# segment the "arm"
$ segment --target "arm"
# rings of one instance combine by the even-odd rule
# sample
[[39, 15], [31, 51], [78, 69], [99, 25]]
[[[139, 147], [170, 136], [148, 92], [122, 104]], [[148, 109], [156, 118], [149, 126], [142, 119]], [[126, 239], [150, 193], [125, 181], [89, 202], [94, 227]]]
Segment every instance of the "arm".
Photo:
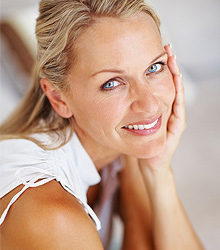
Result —
[[203, 248], [192, 227], [182, 206], [177, 193], [174, 178], [171, 167], [171, 160], [179, 141], [181, 135], [185, 127], [184, 91], [180, 74], [175, 58], [172, 54], [170, 46], [166, 46], [165, 48], [169, 56], [168, 65], [172, 74], [176, 90], [176, 97], [173, 106], [173, 110], [168, 122], [167, 129], [167, 137], [165, 146], [163, 152], [157, 157], [149, 159], [143, 159], [139, 160], [145, 183], [150, 197], [152, 209], [154, 243], [157, 250], [168, 250], [172, 249], [179, 250], [191, 249], [196, 250], [202, 250]]
[[139, 167], [138, 159], [133, 157], [125, 157], [124, 168], [119, 174], [120, 185], [119, 202], [119, 212], [124, 225], [124, 232], [123, 245], [122, 249], [127, 250], [153, 250], [153, 241], [151, 213], [151, 209], [149, 197], [143, 178], [142, 174]]
[[153, 215], [153, 233], [154, 237], [155, 247], [158, 250], [174, 249], [179, 250], [189, 249], [196, 250], [202, 250], [203, 248], [193, 229], [187, 216], [177, 194], [173, 174], [171, 169], [163, 173], [152, 173], [144, 170], [145, 179], [147, 187], [149, 191], [149, 195], [151, 199]]
[[36, 188], [29, 188], [16, 202], [10, 209], [10, 213], [9, 213], [1, 227], [1, 249], [4, 250], [20, 249], [25, 250], [33, 249], [56, 250], [60, 249], [65, 250], [91, 249], [104, 250], [97, 231], [92, 221], [86, 213], [77, 199], [62, 188], [59, 183], [55, 181], [53, 181]]

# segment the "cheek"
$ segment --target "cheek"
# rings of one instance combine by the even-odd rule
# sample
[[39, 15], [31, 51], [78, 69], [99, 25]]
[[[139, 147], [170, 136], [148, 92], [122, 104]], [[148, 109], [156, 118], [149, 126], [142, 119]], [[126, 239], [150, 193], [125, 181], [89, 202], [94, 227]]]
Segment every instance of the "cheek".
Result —
[[168, 106], [170, 106], [171, 109], [172, 107], [172, 105], [174, 101], [175, 97], [175, 88], [172, 78], [171, 81], [170, 80], [167, 84], [166, 93], [165, 91], [166, 95], [166, 102]]
[[175, 93], [176, 95], [175, 90], [175, 86], [172, 78], [169, 85], [169, 98], [170, 108], [172, 108], [173, 103], [175, 99]]
[[95, 100], [92, 109], [91, 115], [95, 122], [99, 122], [99, 124], [104, 125], [106, 124], [109, 127], [115, 127], [119, 124], [126, 109], [124, 100], [118, 96], [116, 94], [116, 96], [108, 98], [102, 98], [99, 100]]
[[87, 95], [85, 98], [82, 94], [81, 98], [77, 98], [77, 100], [75, 99], [74, 103], [71, 104], [73, 108], [74, 117], [75, 117], [77, 123], [82, 127], [84, 127], [97, 130], [98, 127], [102, 129], [102, 130], [106, 130], [109, 128], [116, 127], [120, 121], [124, 106], [122, 105], [121, 104], [122, 100], [118, 98], [100, 98], [98, 97], [94, 99], [94, 95], [92, 96]]
[[175, 98], [175, 88], [172, 76], [171, 74], [167, 74], [163, 79], [162, 84], [160, 84], [160, 93], [161, 99], [164, 104], [171, 109]]

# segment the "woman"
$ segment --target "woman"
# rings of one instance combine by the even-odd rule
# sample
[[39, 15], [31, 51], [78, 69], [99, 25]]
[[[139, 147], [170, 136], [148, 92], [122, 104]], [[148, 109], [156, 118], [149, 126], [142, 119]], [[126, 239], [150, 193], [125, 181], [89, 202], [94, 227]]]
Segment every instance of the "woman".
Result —
[[[98, 174], [107, 165], [117, 164], [125, 168], [119, 173], [120, 189], [118, 205], [125, 229], [123, 244], [123, 249], [203, 249], [186, 216], [178, 197], [170, 164], [173, 155], [185, 126], [185, 117], [183, 87], [180, 72], [170, 46], [163, 47], [159, 30], [159, 20], [153, 10], [141, 0], [49, 0], [41, 0], [40, 5], [40, 14], [37, 20], [36, 32], [38, 44], [38, 53], [33, 84], [22, 103], [14, 113], [1, 127], [2, 138], [1, 145], [2, 156], [1, 173], [1, 229], [2, 249], [104, 249], [97, 230], [101, 228], [100, 222], [92, 209], [87, 203], [86, 193], [89, 186], [96, 184], [101, 180]], [[97, 203], [97, 189], [90, 190], [88, 197], [92, 204]], [[122, 159], [119, 164], [116, 159]]]

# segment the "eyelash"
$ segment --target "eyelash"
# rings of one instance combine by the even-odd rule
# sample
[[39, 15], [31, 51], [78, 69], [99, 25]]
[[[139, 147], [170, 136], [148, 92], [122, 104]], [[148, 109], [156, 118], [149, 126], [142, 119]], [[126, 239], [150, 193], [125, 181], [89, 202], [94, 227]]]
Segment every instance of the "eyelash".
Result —
[[160, 64], [162, 66], [161, 70], [154, 72], [146, 74], [148, 73], [145, 74], [148, 75], [149, 75], [161, 73], [163, 70], [164, 72], [165, 66], [168, 64], [163, 61], [158, 61], [160, 62], [157, 62], [151, 65], [147, 70], [147, 72], [150, 68], [151, 67], [155, 65]]
[[120, 82], [117, 78], [113, 78], [107, 81], [102, 85], [101, 85], [100, 89], [103, 91], [112, 91], [117, 88], [117, 87], [122, 85], [124, 83], [120, 83], [118, 86], [107, 89], [105, 89], [105, 86], [109, 83], [115, 81]]
[[[107, 81], [103, 84], [101, 85], [100, 89], [103, 91], [112, 91], [114, 90], [119, 86], [122, 86], [120, 85], [124, 83], [122, 83], [115, 87], [109, 88], [110, 89], [105, 89], [105, 87], [109, 82], [118, 81], [120, 81], [116, 79], [118, 78], [113, 78]], [[147, 76], [154, 74], [156, 74], [160, 73], [164, 71], [164, 66], [165, 66], [168, 64], [163, 61], [158, 61], [160, 62], [157, 62], [151, 65], [147, 70], [147, 72], [150, 68], [151, 67], [154, 65], [158, 64], [162, 65], [162, 69], [156, 72], [148, 73], [148, 74], [146, 73]]]

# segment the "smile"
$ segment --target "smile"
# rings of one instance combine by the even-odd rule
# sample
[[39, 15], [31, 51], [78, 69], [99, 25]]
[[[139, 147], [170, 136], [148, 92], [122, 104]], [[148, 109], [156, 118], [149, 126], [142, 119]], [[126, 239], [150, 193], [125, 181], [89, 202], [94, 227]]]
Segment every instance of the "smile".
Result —
[[136, 125], [132, 125], [124, 126], [125, 129], [138, 130], [150, 129], [152, 128], [157, 124], [158, 120], [158, 118], [156, 121], [150, 124], [145, 125], [145, 124], [138, 125], [134, 124]]
[[160, 117], [153, 121], [153, 120], [149, 122], [149, 121], [142, 121], [132, 124], [126, 125], [128, 126], [123, 126], [122, 129], [124, 129], [126, 131], [131, 133], [132, 134], [142, 136], [148, 136], [154, 134], [158, 132], [161, 126], [161, 115]]

